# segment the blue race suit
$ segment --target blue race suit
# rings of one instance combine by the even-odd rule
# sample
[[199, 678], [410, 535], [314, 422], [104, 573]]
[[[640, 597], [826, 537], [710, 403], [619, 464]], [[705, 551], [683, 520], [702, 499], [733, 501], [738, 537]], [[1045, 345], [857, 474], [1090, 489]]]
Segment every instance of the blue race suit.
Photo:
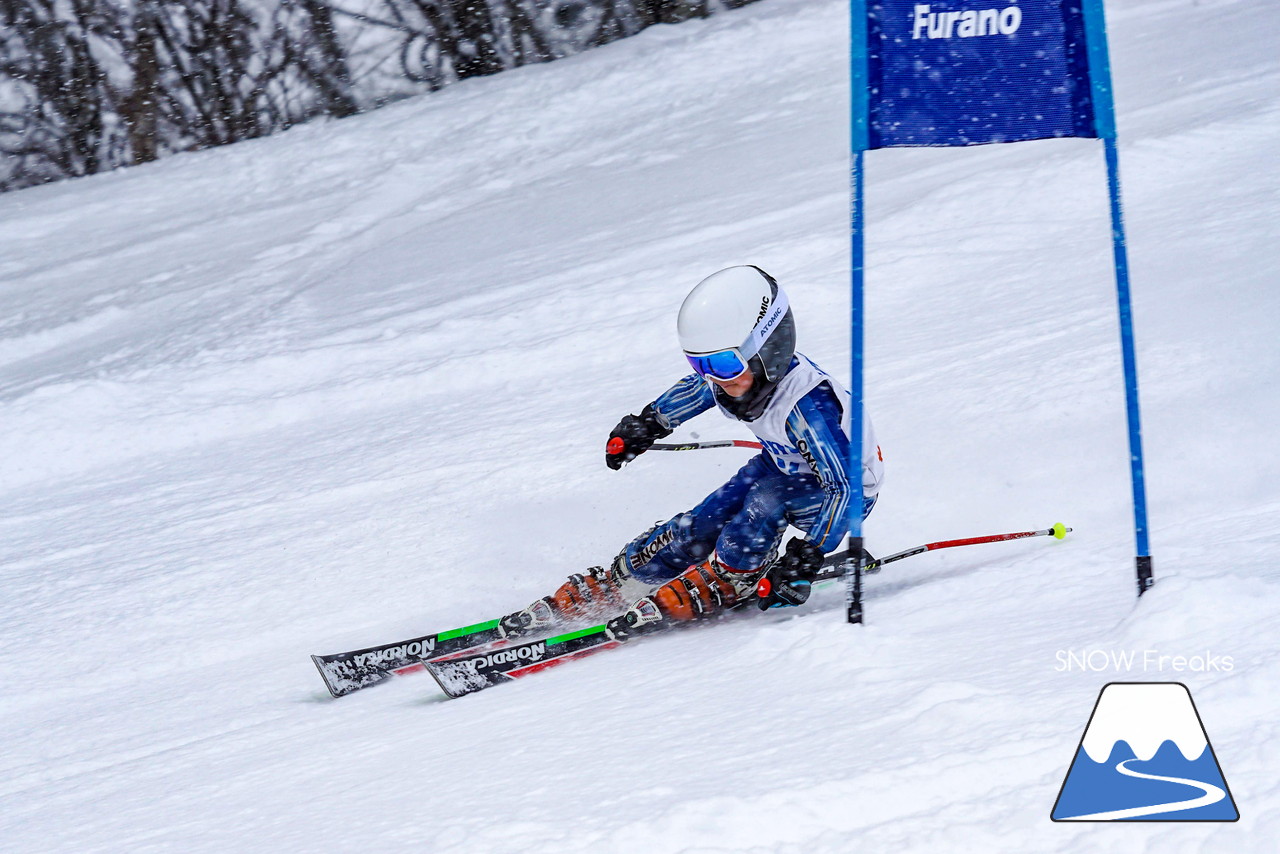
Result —
[[[773, 557], [789, 523], [826, 554], [836, 550], [847, 533], [847, 506], [856, 490], [848, 472], [849, 441], [845, 414], [848, 393], [804, 356], [796, 355], [761, 417], [746, 423], [763, 443], [766, 451], [753, 458], [728, 481], [691, 510], [679, 514], [636, 538], [625, 548], [627, 567], [638, 580], [650, 584], [666, 582], [715, 551], [721, 562], [738, 571], [754, 571]], [[717, 405], [711, 386], [695, 373], [684, 378], [653, 402], [654, 409], [674, 427]], [[862, 478], [862, 518], [866, 518], [877, 498], [883, 467], [869, 420], [864, 425], [864, 456]]]

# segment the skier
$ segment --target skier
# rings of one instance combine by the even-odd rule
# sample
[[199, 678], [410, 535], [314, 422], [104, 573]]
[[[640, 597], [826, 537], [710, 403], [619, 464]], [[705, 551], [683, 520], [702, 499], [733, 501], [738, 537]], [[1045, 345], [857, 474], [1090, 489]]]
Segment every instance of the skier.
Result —
[[[787, 296], [772, 276], [756, 266], [733, 266], [705, 278], [689, 293], [679, 312], [677, 326], [680, 343], [694, 371], [643, 408], [639, 415], [626, 414], [610, 434], [604, 462], [618, 471], [687, 420], [712, 408], [748, 426], [765, 448], [697, 506], [649, 529], [627, 544], [607, 569], [598, 567], [571, 577], [557, 592], [502, 620], [509, 631], [525, 633], [563, 622], [622, 611], [635, 593], [648, 591], [608, 625], [617, 636], [640, 632], [668, 622], [694, 620], [754, 599], [761, 609], [803, 604], [825, 555], [836, 550], [845, 536], [849, 501], [859, 501], [864, 519], [875, 503], [883, 476], [882, 457], [869, 419], [864, 419], [860, 495], [849, 472], [849, 393], [812, 361], [795, 350], [795, 324]], [[781, 556], [775, 553], [789, 523], [805, 533], [788, 541]]]

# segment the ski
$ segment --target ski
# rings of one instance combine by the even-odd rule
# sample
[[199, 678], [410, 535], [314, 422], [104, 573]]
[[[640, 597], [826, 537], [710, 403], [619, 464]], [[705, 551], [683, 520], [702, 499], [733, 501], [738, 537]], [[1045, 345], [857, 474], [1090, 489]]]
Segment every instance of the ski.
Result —
[[[511, 640], [497, 618], [464, 627], [366, 648], [327, 655], [311, 655], [312, 660], [332, 697], [338, 698], [387, 681], [394, 677], [423, 671], [424, 666], [421, 660], [494, 645], [503, 645]], [[827, 557], [826, 564], [833, 566], [846, 558], [846, 552], [842, 551]]]
[[[515, 640], [508, 637], [497, 618], [472, 625], [362, 649], [320, 656], [312, 655], [312, 660], [331, 695], [338, 698], [389, 680], [396, 676], [424, 671], [423, 659], [434, 659], [484, 648], [513, 646]], [[1059, 525], [1049, 529], [931, 543], [871, 561], [863, 566], [863, 573], [875, 573], [885, 564], [935, 549], [1035, 536], [1053, 535], [1060, 538], [1072, 529]], [[844, 576], [848, 552], [842, 550], [826, 557], [823, 570], [815, 581], [819, 582]]]
[[[605, 623], [545, 638], [432, 656], [423, 656], [420, 663], [435, 680], [443, 692], [452, 699], [535, 673], [566, 662], [620, 646], [628, 641], [613, 634]], [[823, 568], [814, 579], [815, 584], [841, 577], [846, 571], [847, 550], [826, 556]], [[909, 555], [904, 554], [869, 563], [863, 572], [876, 572], [883, 563]], [[744, 599], [736, 608], [751, 600]]]
[[353, 651], [311, 657], [331, 695], [337, 698], [388, 680], [396, 676], [423, 670], [421, 658], [469, 649], [503, 640], [506, 634], [498, 618], [468, 626]]
[[[605, 623], [543, 639], [514, 642], [497, 649], [473, 650], [422, 658], [422, 664], [448, 698], [457, 698], [523, 677], [566, 662], [620, 646], [632, 640], [615, 635]], [[1060, 540], [1072, 529], [1059, 523], [1047, 529], [934, 542], [902, 551], [879, 559], [873, 559], [863, 566], [863, 573], [875, 573], [887, 564], [937, 549], [1005, 541], [1038, 536], [1052, 536]], [[839, 579], [852, 568], [847, 552], [839, 552], [828, 556], [813, 583]]]
[[622, 645], [623, 641], [616, 638], [603, 624], [548, 638], [514, 643], [496, 650], [467, 651], [421, 661], [423, 666], [449, 698], [456, 698], [585, 656]]

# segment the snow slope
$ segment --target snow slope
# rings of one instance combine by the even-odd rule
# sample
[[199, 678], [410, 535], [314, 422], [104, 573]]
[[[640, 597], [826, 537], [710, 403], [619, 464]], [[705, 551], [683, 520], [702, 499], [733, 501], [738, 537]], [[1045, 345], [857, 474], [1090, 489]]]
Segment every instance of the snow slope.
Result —
[[[1277, 250], [1280, 10], [1266, 0], [1131, 0], [1111, 12], [1158, 585], [1135, 606], [1125, 430], [1101, 150], [1093, 141], [871, 153], [868, 395], [887, 460], [887, 487], [866, 527], [872, 551], [1066, 522], [1075, 535], [921, 555], [868, 580], [866, 627], [846, 627], [838, 590], [819, 593], [809, 607], [667, 636], [463, 700], [447, 701], [421, 676], [332, 702], [307, 657], [492, 618], [547, 592], [569, 572], [606, 560], [641, 527], [691, 505], [746, 459], [736, 450], [646, 457], [617, 474], [600, 464], [607, 430], [682, 374], [673, 314], [692, 283], [727, 263], [760, 263], [789, 288], [805, 352], [847, 373], [846, 8], [828, 0], [769, 0], [736, 13], [646, 33], [576, 58], [473, 82], [355, 119], [0, 198], [0, 838], [14, 851], [429, 851], [434, 852], [1271, 851], [1280, 833], [1280, 572], [1273, 557], [1280, 537]], [[1124, 678], [1186, 682], [1243, 816], [1237, 824], [1055, 825], [1047, 818], [1101, 685]], [[1074, 649], [1229, 656], [1229, 669], [1063, 671], [1058, 653]], [[710, 413], [680, 435], [739, 436], [744, 431]]]

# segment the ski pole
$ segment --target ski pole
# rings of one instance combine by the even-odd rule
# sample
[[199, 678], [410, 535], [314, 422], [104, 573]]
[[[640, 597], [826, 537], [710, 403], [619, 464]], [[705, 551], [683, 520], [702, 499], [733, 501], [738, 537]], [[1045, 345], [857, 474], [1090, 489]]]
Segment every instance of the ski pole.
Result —
[[[925, 544], [870, 561], [863, 566], [863, 571], [868, 573], [877, 572], [884, 565], [929, 551], [955, 547], [1013, 540], [1039, 536], [1052, 536], [1061, 540], [1074, 529], [1057, 522], [1052, 527], [1046, 529], [941, 541]], [[849, 556], [847, 549], [828, 555], [824, 560], [823, 568], [815, 580], [818, 581], [842, 577], [847, 571], [843, 563]]]
[[738, 447], [758, 450], [763, 449], [762, 443], [745, 440], [711, 440], [676, 444], [654, 444], [648, 450], [675, 451], [696, 450], [700, 449]]
[[[681, 451], [717, 448], [727, 448], [736, 447], [760, 450], [764, 448], [761, 443], [745, 440], [711, 440], [707, 441], [695, 441], [676, 444], [664, 444], [660, 443], [651, 445], [648, 450], [671, 451]], [[620, 437], [614, 437], [607, 443], [607, 453], [612, 454], [621, 454], [625, 449], [625, 441]]]

